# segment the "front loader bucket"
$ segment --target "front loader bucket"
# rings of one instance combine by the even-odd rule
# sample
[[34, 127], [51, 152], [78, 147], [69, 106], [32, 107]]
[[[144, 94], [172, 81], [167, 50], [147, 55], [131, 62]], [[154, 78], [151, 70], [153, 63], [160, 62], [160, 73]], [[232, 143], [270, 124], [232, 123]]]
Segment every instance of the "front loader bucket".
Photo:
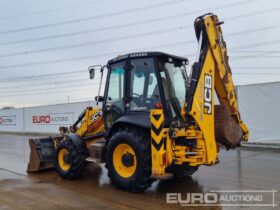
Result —
[[55, 140], [51, 137], [49, 138], [33, 139], [29, 139], [30, 151], [30, 158], [27, 169], [28, 172], [36, 172], [40, 171], [54, 168], [55, 154], [55, 149], [54, 144]]

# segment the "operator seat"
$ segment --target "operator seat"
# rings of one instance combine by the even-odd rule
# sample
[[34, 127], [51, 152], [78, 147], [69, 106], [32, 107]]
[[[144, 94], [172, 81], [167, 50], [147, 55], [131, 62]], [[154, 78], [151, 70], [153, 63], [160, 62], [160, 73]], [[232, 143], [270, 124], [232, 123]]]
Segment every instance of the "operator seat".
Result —
[[[172, 94], [171, 90], [172, 88], [171, 86], [173, 85], [168, 85], [168, 83], [166, 79], [166, 78], [161, 77], [161, 81], [163, 88], [165, 99], [168, 101], [176, 94]], [[154, 89], [152, 96], [153, 98], [160, 99], [160, 96], [158, 84], [157, 84]]]
[[[168, 88], [166, 79], [165, 78], [161, 78], [162, 84], [164, 91], [164, 93], [165, 97], [169, 96], [167, 89]], [[152, 97], [158, 99], [159, 101], [160, 97], [160, 94], [158, 85], [157, 83], [152, 94]]]

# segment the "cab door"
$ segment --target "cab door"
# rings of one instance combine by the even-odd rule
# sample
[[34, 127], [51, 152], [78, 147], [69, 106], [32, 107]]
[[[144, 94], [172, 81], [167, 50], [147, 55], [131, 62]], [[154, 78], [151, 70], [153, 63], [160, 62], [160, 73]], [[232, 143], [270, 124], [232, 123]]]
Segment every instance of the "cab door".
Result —
[[105, 121], [105, 125], [107, 129], [110, 129], [115, 121], [125, 113], [124, 100], [124, 88], [125, 66], [125, 62], [122, 62], [111, 65], [108, 72], [106, 85], [105, 90], [105, 95], [104, 93], [105, 99], [103, 105], [103, 112]]

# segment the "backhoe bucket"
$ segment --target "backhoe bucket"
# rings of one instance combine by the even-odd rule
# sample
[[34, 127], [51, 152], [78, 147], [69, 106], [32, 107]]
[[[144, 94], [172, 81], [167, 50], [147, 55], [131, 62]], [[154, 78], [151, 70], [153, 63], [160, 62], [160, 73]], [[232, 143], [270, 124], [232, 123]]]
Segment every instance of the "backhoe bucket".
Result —
[[30, 158], [27, 169], [28, 172], [36, 172], [40, 171], [54, 168], [55, 154], [55, 149], [54, 144], [55, 140], [51, 137], [49, 138], [33, 139], [29, 139], [30, 151]]
[[226, 107], [222, 105], [215, 105], [215, 134], [217, 141], [223, 145], [228, 149], [234, 148], [240, 146], [240, 144], [242, 140], [243, 134], [242, 130], [238, 124], [234, 121]]

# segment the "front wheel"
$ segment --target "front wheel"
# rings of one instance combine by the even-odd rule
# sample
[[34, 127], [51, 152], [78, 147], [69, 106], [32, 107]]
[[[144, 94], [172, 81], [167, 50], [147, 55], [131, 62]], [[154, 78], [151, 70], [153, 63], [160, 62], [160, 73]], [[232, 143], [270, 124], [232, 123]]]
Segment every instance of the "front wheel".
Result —
[[108, 174], [112, 181], [118, 186], [124, 189], [135, 192], [141, 192], [151, 186], [153, 179], [150, 178], [151, 174], [151, 147], [149, 137], [143, 132], [131, 128], [127, 128], [118, 130], [111, 138], [107, 146], [106, 153], [106, 165], [105, 165], [108, 170]]
[[72, 142], [68, 140], [63, 140], [58, 146], [56, 150], [56, 159], [55, 166], [56, 170], [61, 177], [67, 179], [76, 179], [80, 176], [83, 171], [85, 164], [85, 159], [84, 157], [78, 150]]

